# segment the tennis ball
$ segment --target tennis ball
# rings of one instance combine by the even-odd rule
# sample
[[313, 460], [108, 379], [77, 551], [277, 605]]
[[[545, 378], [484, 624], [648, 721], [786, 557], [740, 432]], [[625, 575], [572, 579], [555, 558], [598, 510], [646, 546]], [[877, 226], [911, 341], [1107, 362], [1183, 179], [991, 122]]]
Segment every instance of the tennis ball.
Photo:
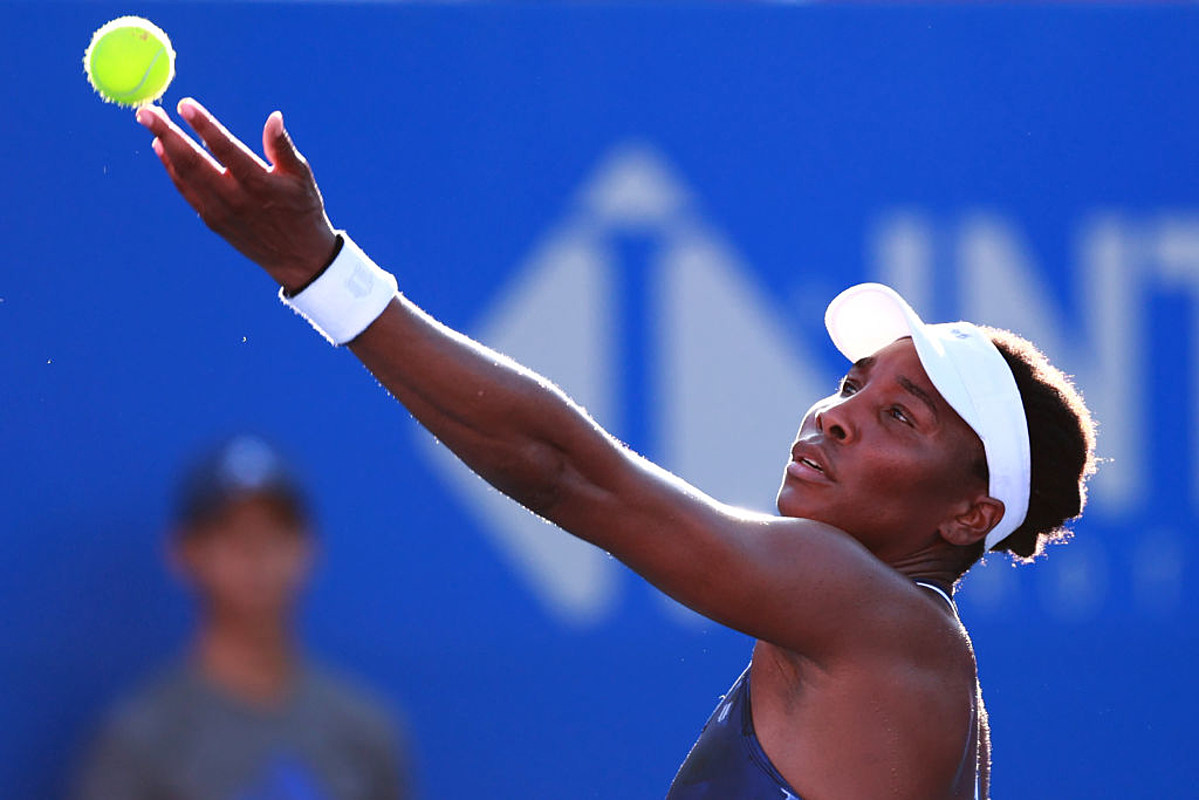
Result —
[[174, 76], [175, 52], [166, 33], [148, 20], [134, 16], [123, 16], [107, 23], [95, 31], [84, 56], [84, 66], [89, 82], [105, 101], [125, 106], [137, 107], [149, 104], [161, 97]]

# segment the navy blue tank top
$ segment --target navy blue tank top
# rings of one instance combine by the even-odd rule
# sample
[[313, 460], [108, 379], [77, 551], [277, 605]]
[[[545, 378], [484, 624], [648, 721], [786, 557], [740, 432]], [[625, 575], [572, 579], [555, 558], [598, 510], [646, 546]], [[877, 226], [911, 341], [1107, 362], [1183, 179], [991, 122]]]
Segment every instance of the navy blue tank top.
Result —
[[747, 667], [715, 709], [674, 779], [666, 800], [801, 800], [766, 756], [754, 732], [750, 696], [750, 671]]
[[[763, 750], [754, 730], [750, 697], [750, 670], [748, 666], [712, 713], [672, 783], [666, 800], [803, 800], [773, 765]], [[932, 591], [944, 598], [956, 616], [957, 610], [950, 596], [938, 587], [918, 580], [916, 584]], [[969, 747], [977, 740], [970, 738], [958, 773], [972, 764]], [[979, 798], [979, 786], [976, 772], [974, 796]]]

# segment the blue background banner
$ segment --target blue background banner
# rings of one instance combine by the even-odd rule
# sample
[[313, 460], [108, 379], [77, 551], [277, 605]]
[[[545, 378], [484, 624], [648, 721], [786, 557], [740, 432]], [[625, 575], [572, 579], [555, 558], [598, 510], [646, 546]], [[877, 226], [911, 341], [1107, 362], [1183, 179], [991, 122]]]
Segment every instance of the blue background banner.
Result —
[[1187, 579], [1196, 562], [1199, 234], [1199, 12], [1185, 7], [866, 7], [717, 4], [530, 5], [13, 3], [0, 5], [0, 170], [5, 186], [0, 277], [0, 547], [0, 796], [54, 797], [104, 707], [182, 645], [190, 611], [161, 561], [174, 475], [181, 462], [217, 435], [253, 428], [285, 443], [315, 490], [324, 555], [303, 619], [313, 651], [376, 686], [409, 720], [426, 797], [661, 797], [712, 706], [749, 659], [750, 641], [676, 607], [614, 561], [513, 509], [451, 463], [348, 354], [329, 347], [275, 301], [270, 280], [208, 232], [175, 193], [131, 114], [92, 97], [79, 63], [92, 29], [118, 14], [143, 13], [171, 33], [180, 58], [166, 105], [194, 94], [251, 144], [275, 107], [316, 169], [333, 221], [400, 277], [401, 289], [436, 315], [546, 372], [624, 439], [721, 499], [769, 509], [795, 425], [812, 401], [830, 391], [844, 367], [822, 331], [822, 308], [841, 287], [869, 278], [897, 285], [928, 319], [967, 318], [1020, 330], [1075, 375], [1100, 419], [1103, 466], [1075, 540], [1029, 568], [994, 559], [965, 580], [960, 596], [993, 721], [995, 797], [1178, 797], [1190, 794], [1199, 598]]

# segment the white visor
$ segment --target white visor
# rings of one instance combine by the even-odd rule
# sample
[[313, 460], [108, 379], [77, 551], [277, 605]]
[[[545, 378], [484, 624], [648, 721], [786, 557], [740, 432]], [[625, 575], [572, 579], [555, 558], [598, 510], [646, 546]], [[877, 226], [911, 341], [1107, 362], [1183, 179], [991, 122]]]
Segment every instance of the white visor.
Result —
[[978, 435], [983, 444], [989, 475], [989, 495], [1003, 502], [1005, 514], [986, 537], [986, 549], [991, 550], [1020, 526], [1027, 513], [1030, 488], [1030, 445], [1023, 403], [1011, 370], [995, 345], [977, 326], [967, 322], [925, 324], [901, 296], [888, 286], [865, 282], [845, 290], [830, 302], [825, 315], [825, 325], [835, 346], [853, 363], [909, 335], [928, 377], [944, 399]]

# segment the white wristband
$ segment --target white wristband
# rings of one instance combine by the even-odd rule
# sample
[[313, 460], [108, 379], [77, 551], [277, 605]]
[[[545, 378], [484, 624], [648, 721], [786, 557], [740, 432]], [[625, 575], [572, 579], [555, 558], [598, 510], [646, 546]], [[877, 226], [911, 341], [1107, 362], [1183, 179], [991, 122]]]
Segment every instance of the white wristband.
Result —
[[281, 287], [279, 295], [282, 302], [304, 318], [320, 333], [334, 345], [342, 345], [354, 339], [379, 317], [397, 292], [397, 282], [394, 276], [376, 265], [349, 237], [344, 231], [338, 231], [344, 243], [337, 256], [325, 271], [311, 284], [294, 296], [288, 297]]

